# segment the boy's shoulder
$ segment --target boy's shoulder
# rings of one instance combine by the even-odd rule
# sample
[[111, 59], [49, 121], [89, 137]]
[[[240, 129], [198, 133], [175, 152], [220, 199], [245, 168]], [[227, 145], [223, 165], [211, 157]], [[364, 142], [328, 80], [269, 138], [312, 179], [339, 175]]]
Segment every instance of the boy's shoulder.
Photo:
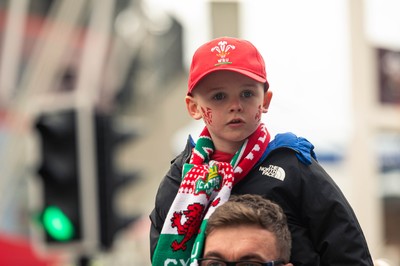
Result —
[[308, 165], [312, 163], [312, 157], [317, 161], [316, 155], [314, 151], [314, 145], [305, 138], [303, 137], [299, 137], [293, 133], [289, 132], [281, 133], [276, 135], [273, 140], [270, 141], [267, 148], [262, 157], [261, 161], [265, 159], [269, 154], [277, 150], [282, 149], [290, 149], [295, 151], [297, 158], [304, 164]]

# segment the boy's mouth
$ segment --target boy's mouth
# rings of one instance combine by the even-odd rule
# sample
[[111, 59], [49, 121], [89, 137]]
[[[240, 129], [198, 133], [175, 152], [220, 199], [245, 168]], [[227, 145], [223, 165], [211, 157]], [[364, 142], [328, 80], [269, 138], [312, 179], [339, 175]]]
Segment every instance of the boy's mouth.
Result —
[[228, 124], [237, 124], [242, 123], [242, 120], [240, 119], [235, 119], [231, 120]]

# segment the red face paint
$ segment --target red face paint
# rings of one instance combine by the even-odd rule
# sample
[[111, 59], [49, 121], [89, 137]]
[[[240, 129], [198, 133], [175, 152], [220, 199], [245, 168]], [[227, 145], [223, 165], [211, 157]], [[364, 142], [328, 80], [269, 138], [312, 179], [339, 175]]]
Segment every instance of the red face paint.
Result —
[[262, 121], [261, 120], [262, 110], [262, 106], [260, 105], [259, 104], [258, 111], [255, 116], [255, 120], [258, 122]]
[[206, 124], [210, 124], [211, 126], [212, 122], [212, 112], [211, 108], [207, 107], [206, 108], [205, 110], [203, 107], [201, 107], [202, 113], [203, 118]]

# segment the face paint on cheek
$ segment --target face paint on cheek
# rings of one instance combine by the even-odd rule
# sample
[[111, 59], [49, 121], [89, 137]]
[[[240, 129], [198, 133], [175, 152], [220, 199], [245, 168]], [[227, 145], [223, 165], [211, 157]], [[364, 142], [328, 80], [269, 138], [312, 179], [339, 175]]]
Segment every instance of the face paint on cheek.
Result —
[[201, 107], [202, 112], [202, 116], [206, 124], [207, 124], [211, 125], [212, 123], [212, 112], [211, 108], [207, 107], [205, 108]]
[[255, 116], [255, 120], [258, 122], [262, 121], [261, 120], [262, 111], [262, 107], [263, 106], [259, 105], [258, 110]]

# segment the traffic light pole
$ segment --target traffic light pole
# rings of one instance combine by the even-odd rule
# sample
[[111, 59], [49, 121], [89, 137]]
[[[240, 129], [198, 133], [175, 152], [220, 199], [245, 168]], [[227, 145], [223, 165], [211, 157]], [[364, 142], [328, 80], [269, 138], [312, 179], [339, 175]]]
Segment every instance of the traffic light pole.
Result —
[[81, 252], [81, 256], [90, 255], [97, 251], [99, 240], [99, 227], [98, 223], [99, 211], [99, 207], [97, 203], [97, 177], [96, 165], [95, 128], [94, 120], [95, 114], [95, 106], [98, 101], [100, 82], [104, 67], [112, 24], [112, 16], [115, 4], [113, 0], [102, 0], [100, 1], [92, 1], [92, 9], [86, 38], [79, 67], [78, 79], [75, 97], [77, 112], [78, 143], [80, 156], [81, 194], [83, 201], [82, 211], [84, 243], [83, 244], [84, 248]]
[[97, 250], [98, 238], [98, 215], [97, 196], [96, 163], [94, 159], [95, 157], [94, 129], [93, 112], [90, 108], [80, 108], [77, 112], [78, 148], [80, 168], [79, 166], [80, 184], [80, 198], [82, 199], [81, 210], [81, 221], [82, 227], [84, 252], [90, 254]]

